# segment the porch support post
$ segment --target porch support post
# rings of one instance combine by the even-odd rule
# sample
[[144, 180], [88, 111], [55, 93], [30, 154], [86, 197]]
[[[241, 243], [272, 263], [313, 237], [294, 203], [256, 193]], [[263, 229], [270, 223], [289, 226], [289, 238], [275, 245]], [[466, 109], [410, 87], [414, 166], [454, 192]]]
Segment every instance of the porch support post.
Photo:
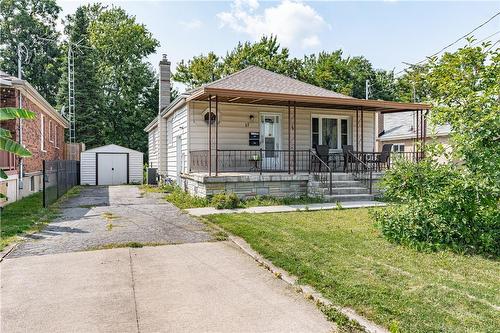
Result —
[[361, 153], [365, 152], [364, 151], [364, 110], [362, 107], [360, 111], [361, 113], [361, 121], [360, 125], [361, 129]]
[[216, 94], [215, 99], [215, 145], [215, 169], [216, 177], [218, 174], [218, 125], [219, 121], [218, 104], [218, 97]]
[[358, 146], [359, 136], [359, 109], [357, 106], [356, 111], [356, 121], [355, 119], [356, 127], [356, 143], [355, 148], [356, 146], [356, 151], [358, 151], [359, 145]]
[[209, 105], [208, 124], [208, 170], [209, 176], [211, 176], [211, 164], [212, 156], [211, 145], [212, 147], [211, 138], [211, 122], [212, 106], [211, 102], [212, 98], [210, 94], [209, 96]]
[[415, 128], [416, 134], [415, 146], [414, 148], [416, 156], [416, 161], [420, 160], [419, 159], [419, 132], [420, 130], [419, 125], [420, 121], [419, 116], [419, 110], [416, 110], [416, 130]]
[[294, 100], [293, 111], [293, 119], [294, 125], [293, 123], [294, 132], [293, 130], [294, 135], [293, 140], [294, 141], [293, 143], [294, 153], [293, 151], [294, 157], [293, 159], [294, 163], [294, 174], [296, 174], [296, 103]]
[[291, 116], [290, 101], [288, 101], [288, 174], [292, 173], [291, 172], [291, 139], [290, 141], [291, 135]]
[[429, 110], [427, 109], [424, 114], [423, 134], [423, 153], [425, 153], [426, 140], [427, 134], [427, 117]]

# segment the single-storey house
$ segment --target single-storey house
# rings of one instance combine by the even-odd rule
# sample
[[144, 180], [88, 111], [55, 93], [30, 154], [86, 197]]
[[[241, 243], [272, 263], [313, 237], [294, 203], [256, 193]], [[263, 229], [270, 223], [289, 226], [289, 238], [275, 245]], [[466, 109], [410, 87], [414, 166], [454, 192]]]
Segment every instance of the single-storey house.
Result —
[[[157, 169], [159, 176], [174, 181], [187, 191], [198, 196], [209, 196], [219, 192], [236, 192], [241, 198], [259, 195], [288, 196], [311, 195], [327, 195], [332, 201], [372, 199], [372, 170], [380, 170], [380, 165], [385, 164], [384, 153], [376, 153], [376, 113], [393, 113], [416, 111], [422, 118], [429, 105], [414, 103], [400, 103], [375, 100], [362, 100], [341, 94], [254, 66], [250, 66], [240, 71], [182, 94], [170, 103], [170, 63], [165, 57], [160, 63], [160, 98], [159, 113], [145, 129], [149, 138], [149, 166]], [[416, 136], [423, 137], [422, 129]]]
[[15, 119], [0, 122], [0, 127], [10, 131], [12, 139], [23, 145], [32, 153], [32, 157], [20, 159], [11, 153], [0, 151], [0, 167], [8, 174], [8, 179], [0, 179], [0, 191], [7, 196], [8, 200], [2, 199], [0, 206], [42, 190], [43, 183], [42, 168], [43, 160], [60, 160], [64, 159], [66, 146], [63, 132], [69, 127], [69, 122], [47, 102], [29, 82], [12, 76], [0, 70], [0, 107], [20, 107], [36, 112], [36, 118], [32, 120], [23, 120]]
[[[416, 137], [417, 125], [416, 112], [399, 112], [401, 113], [383, 114], [378, 114], [378, 124], [377, 151], [381, 151], [383, 144], [392, 144], [392, 151], [399, 153], [411, 153], [415, 151], [416, 147]], [[431, 126], [429, 123], [425, 122], [426, 129], [424, 130], [425, 140], [429, 141], [432, 140], [441, 143], [446, 146], [448, 143], [451, 129], [449, 125], [443, 125]]]

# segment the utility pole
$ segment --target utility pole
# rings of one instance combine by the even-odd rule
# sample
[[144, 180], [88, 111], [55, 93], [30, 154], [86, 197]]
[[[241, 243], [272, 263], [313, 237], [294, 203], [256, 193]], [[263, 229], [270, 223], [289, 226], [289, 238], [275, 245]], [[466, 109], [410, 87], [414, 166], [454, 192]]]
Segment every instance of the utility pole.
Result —
[[367, 100], [369, 99], [369, 95], [370, 83], [369, 79], [366, 79], [365, 84], [365, 99]]

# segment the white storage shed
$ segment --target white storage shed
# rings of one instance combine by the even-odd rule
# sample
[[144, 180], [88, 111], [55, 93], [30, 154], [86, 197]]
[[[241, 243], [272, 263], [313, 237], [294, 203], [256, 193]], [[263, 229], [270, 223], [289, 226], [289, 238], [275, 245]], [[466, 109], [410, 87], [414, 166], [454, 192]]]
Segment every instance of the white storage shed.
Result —
[[110, 185], [133, 184], [141, 184], [143, 181], [143, 153], [117, 145], [112, 144], [95, 148], [82, 152], [80, 157], [81, 185]]

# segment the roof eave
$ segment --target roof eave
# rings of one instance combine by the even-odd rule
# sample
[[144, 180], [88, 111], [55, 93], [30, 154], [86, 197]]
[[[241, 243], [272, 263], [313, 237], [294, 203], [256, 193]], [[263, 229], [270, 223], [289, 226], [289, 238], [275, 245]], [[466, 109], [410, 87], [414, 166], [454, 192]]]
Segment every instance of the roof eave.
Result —
[[276, 93], [260, 92], [240, 90], [225, 89], [219, 88], [204, 87], [187, 97], [187, 101], [200, 100], [207, 100], [209, 95], [216, 95], [230, 97], [239, 97], [260, 98], [272, 100], [287, 100], [299, 102], [336, 105], [348, 105], [354, 107], [363, 107], [372, 109], [372, 111], [379, 111], [383, 113], [411, 111], [416, 110], [430, 109], [431, 105], [420, 103], [404, 103], [384, 101], [374, 100], [365, 100], [353, 98], [326, 97], [322, 96], [299, 95]]

